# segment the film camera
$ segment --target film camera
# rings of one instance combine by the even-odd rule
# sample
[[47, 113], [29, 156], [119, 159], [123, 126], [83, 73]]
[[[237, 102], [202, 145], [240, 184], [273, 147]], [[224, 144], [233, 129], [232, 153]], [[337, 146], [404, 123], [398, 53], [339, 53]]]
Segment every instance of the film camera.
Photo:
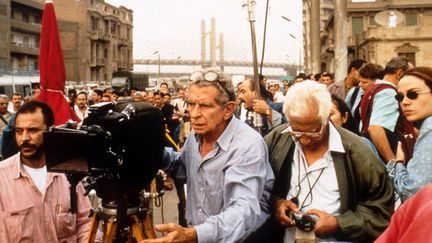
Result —
[[305, 213], [300, 212], [302, 211], [296, 212], [291, 211], [289, 212], [288, 213], [288, 217], [294, 221], [294, 225], [301, 230], [306, 232], [310, 232], [314, 230], [316, 224], [316, 220], [310, 215]]
[[163, 144], [164, 128], [162, 114], [158, 109], [149, 104], [142, 102], [109, 103], [105, 102], [91, 106], [88, 115], [80, 129], [73, 129], [68, 125], [52, 128], [44, 134], [46, 164], [49, 171], [63, 173], [82, 178], [89, 175], [90, 187], [95, 189], [98, 197], [102, 198], [102, 208], [117, 210], [120, 206], [127, 209], [140, 206], [140, 192], [149, 185], [162, 165], [164, 142]]

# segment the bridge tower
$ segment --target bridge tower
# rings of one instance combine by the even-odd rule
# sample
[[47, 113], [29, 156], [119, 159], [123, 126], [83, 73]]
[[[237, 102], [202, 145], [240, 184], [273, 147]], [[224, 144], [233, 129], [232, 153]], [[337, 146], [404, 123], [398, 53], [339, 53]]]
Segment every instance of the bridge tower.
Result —
[[[219, 46], [216, 45], [216, 21], [214, 17], [211, 20], [211, 28], [209, 32], [206, 32], [206, 25], [205, 20], [201, 20], [201, 64], [202, 68], [215, 67], [217, 66], [216, 53], [216, 49], [219, 48], [219, 62], [220, 68], [223, 72], [224, 66], [223, 67], [224, 57], [224, 38], [223, 33], [219, 33]], [[210, 39], [210, 62], [207, 61], [207, 50], [206, 46], [207, 42], [206, 39], [208, 35]]]

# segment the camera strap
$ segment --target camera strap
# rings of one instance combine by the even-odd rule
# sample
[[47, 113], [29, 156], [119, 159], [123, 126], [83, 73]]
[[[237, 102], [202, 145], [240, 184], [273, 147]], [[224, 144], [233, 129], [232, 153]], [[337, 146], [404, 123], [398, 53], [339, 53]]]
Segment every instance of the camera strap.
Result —
[[[309, 171], [308, 173], [307, 169], [306, 162], [304, 158], [301, 154], [300, 151], [297, 151], [297, 160], [299, 164], [298, 165], [298, 183], [297, 185], [298, 191], [295, 197], [297, 200], [297, 202], [299, 202], [298, 198], [300, 194], [301, 190], [301, 183], [306, 179], [308, 183], [309, 190], [301, 204], [296, 204], [299, 208], [299, 210], [301, 210], [305, 207], [309, 206], [312, 203], [313, 197], [312, 191], [315, 186], [322, 175], [326, 167], [325, 167], [321, 169], [317, 178], [313, 184], [311, 185], [309, 178], [309, 174], [313, 173], [315, 171]], [[300, 169], [302, 163], [304, 168], [305, 174], [305, 175], [300, 181], [300, 174], [301, 170]], [[306, 206], [305, 204], [306, 200], [310, 197], [310, 201]]]
[[72, 215], [77, 213], [77, 195], [76, 188], [79, 182], [80, 182], [80, 178], [74, 175], [68, 174], [66, 174], [66, 177], [70, 184], [70, 205]]

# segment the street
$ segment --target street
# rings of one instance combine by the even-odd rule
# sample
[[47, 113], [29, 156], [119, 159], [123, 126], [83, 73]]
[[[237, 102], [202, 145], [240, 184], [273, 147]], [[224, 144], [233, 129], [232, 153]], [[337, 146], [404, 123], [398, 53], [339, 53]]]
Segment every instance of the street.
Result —
[[[153, 203], [154, 215], [153, 213], [154, 224], [170, 223], [174, 223], [178, 224], [178, 217], [177, 202], [178, 204], [177, 194], [175, 188], [171, 191], [166, 191], [163, 197], [163, 201], [162, 202], [161, 207], [157, 207]], [[158, 236], [161, 236], [163, 234], [157, 233]]]

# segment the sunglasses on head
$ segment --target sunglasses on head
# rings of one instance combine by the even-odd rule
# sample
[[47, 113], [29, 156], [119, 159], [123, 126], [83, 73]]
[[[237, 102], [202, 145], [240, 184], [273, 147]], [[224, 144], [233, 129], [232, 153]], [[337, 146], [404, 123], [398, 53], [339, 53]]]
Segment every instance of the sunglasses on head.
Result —
[[415, 91], [411, 90], [407, 92], [406, 95], [401, 94], [403, 93], [397, 93], [399, 94], [395, 95], [395, 99], [399, 102], [402, 102], [406, 96], [408, 99], [413, 100], [417, 99], [420, 94], [429, 93], [431, 92], [431, 90], [421, 91]]
[[190, 81], [195, 82], [205, 81], [210, 82], [216, 82], [222, 89], [230, 99], [231, 100], [236, 100], [234, 99], [236, 98], [232, 99], [232, 93], [228, 91], [227, 84], [228, 80], [223, 77], [224, 76], [217, 73], [218, 72], [213, 71], [209, 70], [211, 71], [196, 71], [192, 73], [189, 79]]

